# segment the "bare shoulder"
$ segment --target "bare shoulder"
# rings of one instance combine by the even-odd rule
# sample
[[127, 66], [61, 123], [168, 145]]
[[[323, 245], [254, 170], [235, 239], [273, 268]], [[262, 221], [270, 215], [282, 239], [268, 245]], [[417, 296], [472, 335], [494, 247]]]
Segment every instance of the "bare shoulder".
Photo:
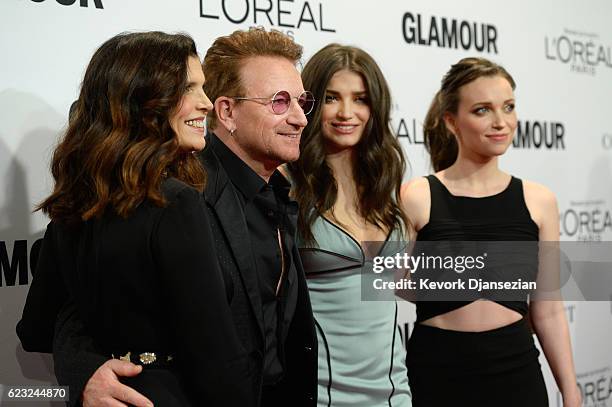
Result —
[[543, 185], [532, 181], [527, 180], [523, 180], [523, 187], [525, 198], [525, 200], [528, 205], [531, 203], [540, 207], [547, 208], [556, 207], [557, 203], [556, 196], [550, 189]]
[[417, 231], [425, 225], [429, 220], [429, 215], [431, 204], [430, 189], [428, 180], [423, 177], [417, 177], [403, 184], [401, 188], [400, 195], [402, 208]]
[[425, 177], [416, 177], [401, 185], [401, 198], [403, 202], [419, 201], [423, 194], [429, 195], [430, 190], [429, 187], [429, 183]]
[[555, 194], [549, 189], [543, 185], [538, 183], [526, 180], [523, 180], [523, 188], [526, 205], [534, 222], [541, 228], [550, 223], [557, 222], [558, 216], [558, 208]]

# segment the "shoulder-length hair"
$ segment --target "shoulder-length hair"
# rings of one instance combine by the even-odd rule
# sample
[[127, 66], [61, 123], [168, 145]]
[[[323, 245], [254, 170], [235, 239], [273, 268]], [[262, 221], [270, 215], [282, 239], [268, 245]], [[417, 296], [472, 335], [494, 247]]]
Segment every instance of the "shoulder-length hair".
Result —
[[202, 191], [205, 181], [205, 172], [196, 157], [179, 149], [177, 137], [170, 124], [170, 117], [178, 108], [187, 83], [188, 57], [197, 55], [195, 43], [189, 36], [182, 34], [168, 34], [161, 32], [121, 33], [106, 41], [94, 54], [86, 70], [78, 100], [73, 110], [67, 130], [53, 153], [51, 170], [55, 183], [52, 194], [35, 208], [49, 215], [51, 220], [72, 223], [100, 216], [109, 208], [122, 217], [128, 216], [131, 211], [146, 199], [159, 206], [166, 203], [160, 191], [161, 182], [165, 176], [173, 176]]
[[311, 228], [317, 216], [331, 209], [336, 202], [338, 187], [331, 170], [327, 163], [321, 126], [321, 119], [328, 83], [336, 72], [346, 70], [357, 73], [362, 77], [367, 93], [367, 102], [370, 108], [370, 116], [354, 155], [353, 176], [358, 192], [357, 204], [359, 213], [367, 222], [389, 230], [396, 228], [402, 229], [407, 221], [398, 203], [401, 184], [406, 165], [402, 149], [390, 126], [391, 97], [388, 85], [380, 69], [372, 57], [360, 48], [335, 44], [329, 44], [313, 55], [303, 69], [302, 76], [304, 88], [311, 91], [318, 102], [301, 137], [299, 159], [288, 166], [294, 183], [294, 195], [299, 204], [298, 230], [306, 243], [313, 244], [315, 240]]

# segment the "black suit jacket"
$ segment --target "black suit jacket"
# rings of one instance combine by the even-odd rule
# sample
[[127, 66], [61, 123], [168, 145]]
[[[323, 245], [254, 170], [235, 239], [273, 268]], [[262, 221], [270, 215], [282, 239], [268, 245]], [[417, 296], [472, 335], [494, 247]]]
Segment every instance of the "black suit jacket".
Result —
[[[255, 372], [253, 386], [254, 392], [260, 394], [262, 386], [263, 370], [264, 339], [262, 305], [258, 280], [245, 215], [238, 197], [239, 192], [231, 181], [218, 157], [215, 153], [212, 144], [222, 142], [211, 134], [206, 148], [200, 155], [208, 175], [207, 186], [204, 195], [215, 242], [215, 246], [224, 278], [228, 300], [237, 329]], [[284, 356], [284, 378], [276, 387], [278, 399], [285, 400], [285, 405], [298, 406], [316, 406], [317, 374], [317, 341], [312, 312], [304, 273], [296, 245], [293, 244], [292, 256], [297, 272], [295, 276], [289, 274], [287, 289], [297, 295], [297, 301], [285, 309], [281, 334], [281, 344]], [[286, 214], [287, 218], [284, 223], [287, 228], [284, 238], [296, 240], [297, 203], [293, 210]]]
[[69, 385], [72, 404], [76, 404], [89, 377], [113, 353], [150, 351], [174, 356], [173, 366], [170, 370], [146, 368], [141, 374], [125, 381], [160, 405], [182, 406], [187, 404], [213, 406], [256, 406], [258, 397], [252, 385], [255, 378], [252, 366], [238, 333], [227, 298], [224, 279], [219, 267], [208, 217], [201, 193], [174, 179], [167, 179], [161, 187], [168, 203], [163, 209], [145, 201], [126, 219], [110, 215], [69, 227], [52, 222], [47, 228], [37, 268], [17, 330], [24, 348], [29, 351], [48, 352], [52, 350], [54, 324], [58, 321], [54, 346], [55, 366], [59, 383]]

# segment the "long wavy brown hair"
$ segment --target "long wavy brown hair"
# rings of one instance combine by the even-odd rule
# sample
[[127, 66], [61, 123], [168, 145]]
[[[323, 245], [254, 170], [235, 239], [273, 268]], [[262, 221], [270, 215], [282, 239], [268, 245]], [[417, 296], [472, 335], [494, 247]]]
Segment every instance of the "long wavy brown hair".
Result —
[[169, 118], [178, 108], [186, 87], [188, 57], [197, 55], [195, 43], [189, 36], [182, 34], [168, 34], [161, 32], [122, 33], [106, 41], [94, 54], [86, 70], [78, 100], [74, 106], [67, 130], [53, 153], [51, 170], [55, 183], [52, 194], [36, 207], [55, 221], [72, 223], [102, 216], [108, 208], [124, 218], [145, 199], [160, 207], [166, 204], [159, 187], [165, 176], [173, 176], [200, 190], [205, 186], [205, 173], [198, 159], [190, 153], [180, 151], [176, 134], [171, 127]]
[[358, 213], [368, 222], [388, 231], [397, 228], [401, 231], [408, 222], [398, 203], [401, 184], [406, 165], [402, 149], [390, 126], [391, 97], [388, 85], [380, 69], [372, 57], [360, 48], [335, 44], [329, 44], [313, 55], [303, 69], [302, 76], [304, 88], [311, 91], [319, 102], [309, 117], [309, 122], [302, 134], [300, 144], [300, 158], [295, 162], [289, 164], [294, 190], [293, 195], [299, 204], [298, 230], [306, 244], [314, 244], [315, 240], [311, 228], [317, 216], [333, 208], [337, 198], [338, 187], [331, 170], [327, 163], [321, 126], [322, 111], [328, 84], [334, 74], [341, 70], [348, 70], [360, 74], [366, 87], [367, 99], [371, 114], [354, 154], [353, 177], [358, 193], [357, 205]]
[[437, 172], [449, 167], [456, 161], [458, 154], [458, 144], [454, 135], [447, 129], [444, 119], [444, 113], [451, 113], [456, 114], [460, 99], [459, 93], [461, 87], [481, 77], [501, 76], [509, 82], [514, 91], [516, 85], [514, 79], [503, 67], [485, 58], [470, 57], [462, 59], [452, 66], [442, 79], [441, 87], [434, 97], [432, 101], [424, 122], [424, 140], [425, 146], [430, 155], [432, 167]]

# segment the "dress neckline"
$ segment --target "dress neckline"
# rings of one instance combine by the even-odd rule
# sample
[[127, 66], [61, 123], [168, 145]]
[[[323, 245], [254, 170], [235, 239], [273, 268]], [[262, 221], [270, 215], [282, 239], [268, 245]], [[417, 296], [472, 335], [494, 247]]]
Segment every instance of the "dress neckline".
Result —
[[[353, 235], [339, 225], [332, 221], [322, 214], [319, 213], [319, 215], [324, 221], [328, 223], [342, 234], [349, 238], [359, 249], [361, 253], [362, 257], [362, 261], [366, 259], [365, 252], [362, 246]], [[386, 237], [378, 252], [375, 256], [380, 254], [392, 235], [394, 229], [390, 229], [388, 232]]]
[[452, 193], [450, 191], [438, 177], [432, 174], [431, 176], [446, 192], [450, 196], [454, 198], [463, 199], [474, 199], [474, 200], [494, 198], [504, 194], [508, 191], [514, 182], [515, 177], [511, 175], [508, 183], [506, 187], [501, 191], [494, 194], [480, 197], [476, 197], [461, 195], [455, 195]]

